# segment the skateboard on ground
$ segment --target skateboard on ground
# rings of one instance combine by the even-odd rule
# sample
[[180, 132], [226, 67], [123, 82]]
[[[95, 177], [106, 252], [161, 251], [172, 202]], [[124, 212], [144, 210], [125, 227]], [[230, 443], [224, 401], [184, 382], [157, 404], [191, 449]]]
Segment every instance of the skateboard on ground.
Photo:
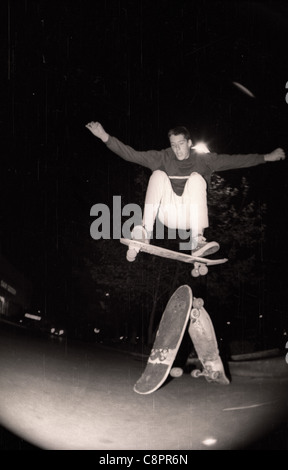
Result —
[[[206, 275], [208, 271], [208, 266], [216, 265], [225, 263], [229, 260], [227, 258], [219, 259], [211, 259], [200, 257], [195, 256], [171, 250], [150, 244], [131, 239], [121, 238], [120, 242], [128, 246], [127, 254], [127, 258], [129, 261], [129, 253], [131, 249], [137, 253], [141, 251], [144, 252], [161, 257], [172, 259], [194, 265], [194, 267], [191, 272], [193, 277], [197, 277], [200, 275]], [[132, 258], [135, 259], [135, 256]]]
[[176, 356], [184, 334], [190, 315], [193, 297], [191, 288], [187, 285], [181, 285], [174, 293], [168, 302], [159, 325], [154, 344], [147, 362], [146, 367], [142, 375], [134, 386], [134, 391], [140, 394], [149, 394], [157, 390], [164, 382], [168, 376]]
[[196, 378], [202, 376], [209, 382], [215, 382], [221, 384], [229, 384], [230, 382], [226, 376], [221, 358], [219, 354], [218, 345], [212, 321], [208, 313], [205, 309], [203, 300], [200, 298], [194, 298], [193, 303], [193, 307], [191, 311], [191, 319], [188, 331], [199, 359], [202, 365], [202, 370], [196, 369], [191, 372], [192, 377]]

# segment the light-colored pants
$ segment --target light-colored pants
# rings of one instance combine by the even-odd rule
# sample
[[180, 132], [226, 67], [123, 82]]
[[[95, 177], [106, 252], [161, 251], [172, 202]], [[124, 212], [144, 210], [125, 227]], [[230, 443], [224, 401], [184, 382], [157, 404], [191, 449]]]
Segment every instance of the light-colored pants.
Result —
[[193, 172], [187, 179], [182, 196], [179, 196], [173, 191], [170, 179], [166, 173], [160, 170], [156, 170], [152, 174], [149, 181], [146, 194], [143, 218], [143, 224], [148, 232], [152, 232], [155, 220], [157, 216], [161, 223], [167, 227], [172, 229], [191, 230], [194, 235], [201, 234], [208, 225], [207, 190], [207, 185], [205, 180], [200, 174]]

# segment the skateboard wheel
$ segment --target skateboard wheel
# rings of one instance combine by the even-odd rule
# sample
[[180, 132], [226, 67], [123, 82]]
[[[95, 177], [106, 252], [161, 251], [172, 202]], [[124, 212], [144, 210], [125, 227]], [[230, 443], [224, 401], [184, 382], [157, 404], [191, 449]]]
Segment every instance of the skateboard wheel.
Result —
[[215, 380], [219, 379], [220, 375], [220, 372], [218, 371], [214, 371], [211, 375], [211, 379], [214, 380]]
[[181, 377], [183, 374], [183, 369], [179, 367], [175, 367], [171, 369], [170, 374], [172, 377], [177, 378]]
[[129, 262], [133, 262], [136, 258], [137, 254], [137, 251], [134, 249], [129, 249], [126, 254], [126, 258]]
[[199, 277], [200, 273], [199, 274], [199, 270], [194, 268], [191, 272], [192, 277]]
[[191, 311], [191, 318], [197, 319], [198, 317], [199, 319], [200, 313], [199, 309], [195, 308], [194, 307]]
[[193, 307], [197, 309], [202, 308], [204, 305], [204, 300], [201, 298], [194, 298], [193, 301]]
[[208, 272], [208, 267], [205, 265], [203, 265], [199, 267], [199, 274], [203, 276], [207, 274]]
[[198, 369], [194, 369], [196, 370], [192, 370], [191, 375], [193, 378], [197, 378], [201, 375], [201, 371]]

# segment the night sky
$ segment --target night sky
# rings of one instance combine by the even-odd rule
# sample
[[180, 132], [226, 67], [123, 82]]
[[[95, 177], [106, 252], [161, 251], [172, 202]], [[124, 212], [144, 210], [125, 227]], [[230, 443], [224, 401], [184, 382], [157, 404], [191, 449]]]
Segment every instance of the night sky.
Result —
[[[89, 120], [101, 121], [107, 132], [139, 150], [168, 147], [167, 131], [171, 126], [184, 125], [190, 129], [194, 141], [205, 140], [212, 151], [220, 153], [267, 153], [278, 147], [288, 150], [287, 124], [288, 120], [288, 45], [287, 37], [288, 13], [287, 2], [204, 1], [164, 0], [99, 0], [63, 1], [5, 0], [1, 5], [2, 30], [1, 35], [1, 148], [1, 221], [0, 236], [2, 252], [37, 286], [40, 299], [45, 291], [47, 279], [66, 276], [72, 266], [69, 254], [75, 245], [84, 245], [90, 236], [90, 208], [97, 203], [111, 204], [113, 195], [121, 195], [125, 203], [134, 202], [136, 168], [113, 154], [84, 127]], [[269, 204], [271, 243], [281, 255], [287, 258], [286, 238], [287, 192], [287, 161], [248, 172], [256, 198]], [[251, 98], [232, 83], [237, 82], [248, 88], [256, 98]]]

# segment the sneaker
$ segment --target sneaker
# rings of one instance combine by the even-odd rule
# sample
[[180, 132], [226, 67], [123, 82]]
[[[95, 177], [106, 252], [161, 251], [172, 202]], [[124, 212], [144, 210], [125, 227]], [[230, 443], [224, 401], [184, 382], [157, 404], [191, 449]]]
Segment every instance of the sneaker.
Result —
[[131, 233], [131, 239], [145, 243], [149, 244], [150, 243], [150, 239], [149, 235], [147, 231], [143, 226], [139, 225], [134, 227]]
[[218, 243], [214, 241], [210, 242], [207, 242], [205, 237], [201, 236], [197, 236], [197, 245], [193, 250], [192, 248], [191, 254], [194, 256], [202, 257], [204, 256], [208, 256], [218, 251], [220, 247]]

